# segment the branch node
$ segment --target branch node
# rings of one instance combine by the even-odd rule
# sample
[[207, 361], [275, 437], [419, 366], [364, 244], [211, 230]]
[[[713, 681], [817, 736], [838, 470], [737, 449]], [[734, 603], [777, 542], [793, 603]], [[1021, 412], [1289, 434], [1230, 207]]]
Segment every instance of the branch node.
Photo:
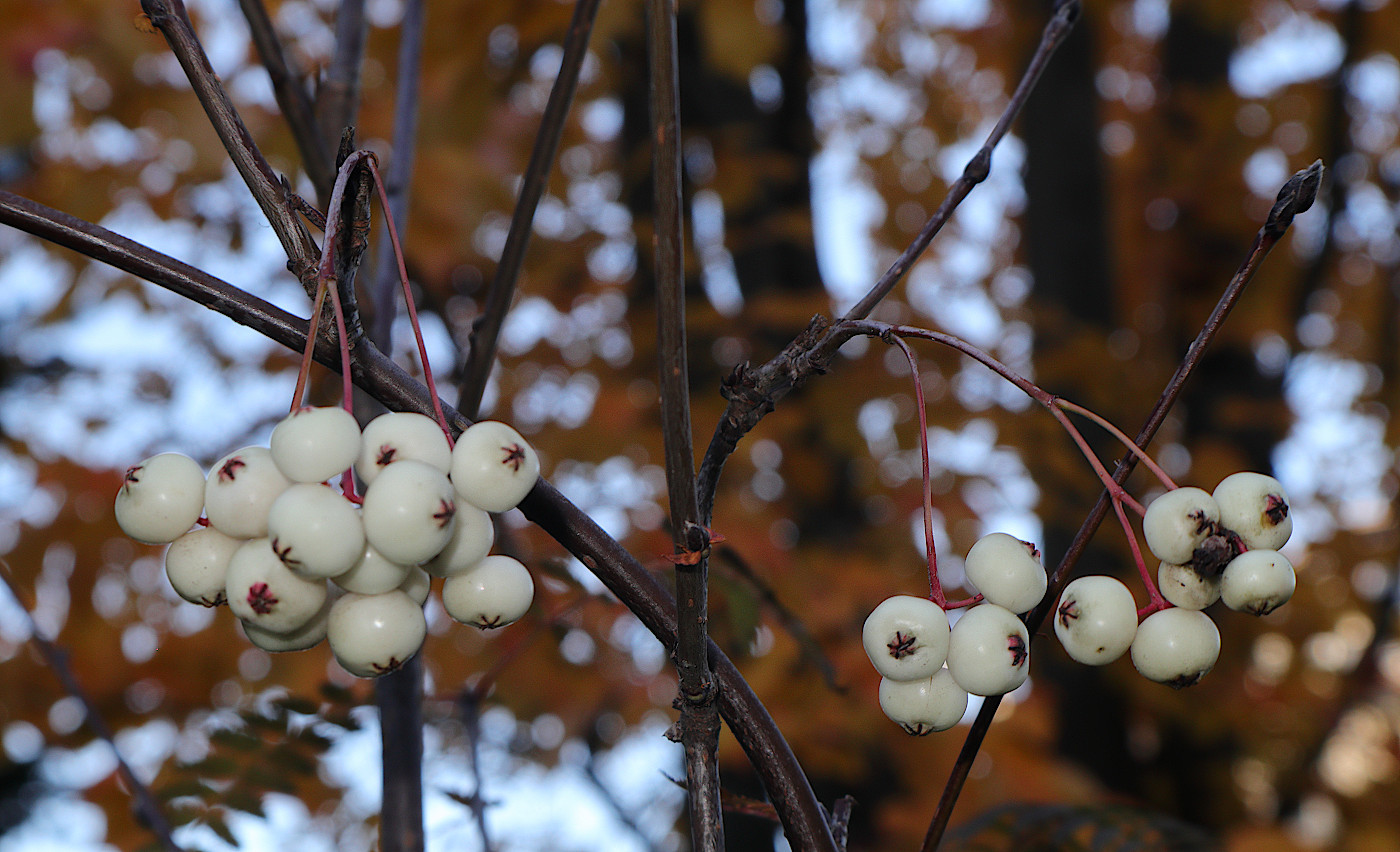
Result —
[[981, 183], [989, 176], [992, 156], [991, 148], [983, 146], [969, 161], [965, 167], [963, 175], [964, 179], [974, 185]]

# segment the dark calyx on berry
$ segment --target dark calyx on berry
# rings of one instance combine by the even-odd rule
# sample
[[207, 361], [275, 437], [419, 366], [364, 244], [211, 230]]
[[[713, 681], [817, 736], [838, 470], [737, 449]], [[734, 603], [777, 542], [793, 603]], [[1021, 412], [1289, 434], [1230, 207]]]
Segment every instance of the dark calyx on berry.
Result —
[[252, 585], [249, 589], [247, 597], [248, 604], [255, 613], [264, 615], [270, 613], [279, 600], [271, 592], [267, 583], [258, 582]]
[[1226, 566], [1243, 548], [1238, 536], [1231, 531], [1215, 525], [1215, 532], [1205, 538], [1193, 552], [1190, 566], [1203, 578], [1212, 578], [1220, 575]]
[[913, 635], [908, 635], [896, 631], [894, 638], [887, 646], [890, 656], [897, 660], [902, 659], [915, 653], [917, 649], [917, 637]]
[[1280, 495], [1271, 494], [1266, 497], [1266, 507], [1264, 513], [1271, 524], [1278, 525], [1288, 518], [1289, 512], [1289, 507], [1287, 503]]

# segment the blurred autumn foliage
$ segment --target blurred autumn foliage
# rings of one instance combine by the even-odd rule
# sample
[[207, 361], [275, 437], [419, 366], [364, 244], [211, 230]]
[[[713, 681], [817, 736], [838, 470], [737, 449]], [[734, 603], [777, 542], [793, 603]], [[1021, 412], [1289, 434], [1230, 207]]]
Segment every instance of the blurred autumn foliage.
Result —
[[[979, 189], [875, 317], [961, 334], [1042, 385], [1135, 430], [1243, 256], [1283, 180], [1320, 156], [1331, 170], [1322, 197], [1263, 267], [1152, 449], [1178, 481], [1209, 488], [1234, 469], [1274, 470], [1294, 492], [1299, 586], [1292, 604], [1262, 620], [1221, 612], [1222, 658], [1202, 684], [1179, 693], [1143, 680], [1125, 659], [1100, 670], [1077, 666], [1044, 634], [1033, 646], [1033, 688], [1003, 705], [953, 818], [969, 848], [1032, 848], [1013, 838], [1037, 818], [1057, 848], [1097, 848], [1095, 827], [1127, 805], [1203, 828], [1226, 850], [1400, 849], [1400, 646], [1391, 635], [1395, 593], [1400, 294], [1400, 145], [1399, 6], [1387, 2], [1091, 0]], [[158, 450], [186, 451], [203, 462], [265, 437], [291, 393], [293, 354], [224, 341], [204, 329], [222, 321], [131, 278], [87, 268], [82, 257], [40, 243], [7, 229], [0, 251], [0, 437], [18, 496], [0, 496], [0, 557], [21, 601], [55, 637], [113, 729], [170, 724], [200, 745], [172, 750], [146, 768], [173, 814], [219, 827], [228, 809], [257, 812], [261, 792], [293, 792], [314, 813], [332, 813], [341, 790], [315, 770], [328, 741], [297, 720], [310, 715], [348, 729], [372, 689], [338, 671], [325, 648], [271, 657], [244, 644], [227, 610], [199, 612], [170, 593], [157, 550], [124, 539], [109, 512], [123, 466]], [[693, 430], [702, 447], [724, 408], [718, 384], [738, 363], [767, 361], [815, 315], [847, 308], [912, 238], [1002, 110], [1049, 13], [1043, 1], [712, 0], [680, 3]], [[824, 802], [854, 795], [849, 849], [916, 849], [967, 728], [913, 741], [878, 711], [875, 675], [856, 640], [866, 614], [887, 595], [923, 592], [916, 422], [906, 365], [877, 342], [859, 343], [765, 419], [728, 463], [715, 506], [710, 630], [772, 712]], [[487, 414], [514, 422], [543, 454], [545, 475], [657, 572], [669, 572], [650, 283], [651, 199], [642, 3], [604, 2], [487, 397]], [[306, 314], [291, 277], [251, 254], [267, 240], [161, 36], [142, 31], [136, 3], [69, 0], [8, 5], [0, 35], [0, 181], [5, 189], [139, 238], [163, 234], [175, 255]], [[442, 319], [441, 343], [464, 347], [497, 260], [572, 9], [554, 0], [428, 3], [417, 157], [404, 247], [423, 311]], [[426, 646], [427, 722], [466, 760], [458, 696], [489, 670], [497, 679], [487, 699], [524, 722], [553, 713], [571, 741], [603, 750], [675, 698], [675, 674], [636, 652], [637, 621], [538, 529], [507, 515], [497, 544], [533, 569], [540, 594], [524, 622], [492, 636], [439, 619]], [[1034, 535], [1053, 566], [1099, 493], [1099, 483], [1052, 420], [961, 355], [919, 346], [934, 452], [934, 501], [945, 574], [983, 531]], [[258, 145], [303, 194], [314, 197], [235, 10], [210, 0], [190, 10]], [[54, 750], [91, 742], [56, 680], [13, 623], [0, 625], [0, 735], [28, 722]], [[399, 1], [372, 2], [357, 139], [390, 162]], [[116, 346], [82, 317], [119, 298], [135, 317], [174, 317], [173, 350], [117, 376], [78, 350]], [[327, 64], [337, 3], [285, 0], [268, 4], [295, 67], [312, 75]], [[109, 843], [130, 850], [151, 842], [115, 774], [83, 792], [107, 814]], [[1105, 527], [1079, 569], [1133, 576], [1123, 535]], [[721, 736], [724, 787], [755, 798], [763, 793], [737, 743]], [[735, 815], [726, 830], [731, 849], [771, 848], [772, 823]], [[0, 754], [0, 797], [36, 796], [14, 754]], [[1173, 848], [1170, 831], [1142, 816], [1127, 848]], [[64, 283], [53, 299], [26, 297], [21, 261]], [[560, 746], [523, 738], [519, 755], [549, 766]], [[998, 820], [996, 807], [1023, 802], [1062, 807]], [[222, 406], [253, 385], [257, 403], [232, 413]], [[365, 842], [341, 813], [342, 843]], [[1139, 473], [1129, 485], [1141, 497], [1155, 486]]]

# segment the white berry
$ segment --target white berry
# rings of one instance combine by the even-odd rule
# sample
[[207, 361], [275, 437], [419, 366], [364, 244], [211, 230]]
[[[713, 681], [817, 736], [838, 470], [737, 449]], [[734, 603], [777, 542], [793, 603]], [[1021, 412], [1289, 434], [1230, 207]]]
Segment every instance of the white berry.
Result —
[[397, 669], [420, 650], [426, 636], [426, 622], [421, 606], [402, 591], [395, 590], [377, 595], [346, 594], [332, 606], [329, 618], [327, 639], [337, 661], [345, 670], [359, 677], [376, 677]]
[[948, 729], [956, 725], [965, 713], [968, 703], [968, 692], [956, 683], [947, 668], [942, 668], [931, 677], [915, 681], [898, 681], [882, 678], [879, 689], [879, 703], [886, 716], [901, 726], [909, 734], [919, 736]]
[[873, 610], [864, 623], [862, 634], [863, 646], [874, 667], [883, 677], [895, 680], [920, 680], [931, 677], [943, 666], [947, 656], [950, 631], [948, 618], [943, 609], [926, 598], [901, 595], [888, 598]]
[[246, 539], [261, 538], [267, 536], [267, 520], [272, 503], [291, 483], [276, 466], [268, 449], [251, 445], [231, 453], [215, 463], [207, 478], [204, 498], [205, 512], [210, 524], [231, 537]]
[[385, 557], [400, 564], [419, 564], [438, 554], [450, 540], [453, 533], [457, 508], [452, 485], [442, 472], [423, 462], [407, 460], [385, 467], [364, 494], [362, 516], [366, 539]]
[[256, 647], [270, 653], [282, 653], [306, 650], [318, 644], [326, 638], [329, 613], [333, 600], [329, 597], [314, 617], [304, 625], [288, 633], [277, 633], [241, 619], [239, 623], [248, 641]]
[[409, 595], [420, 607], [425, 604], [431, 590], [431, 577], [421, 567], [411, 566], [408, 570], [407, 576], [397, 589]]
[[470, 570], [447, 578], [442, 587], [442, 602], [449, 615], [457, 621], [484, 629], [503, 627], [517, 620], [527, 612], [534, 595], [533, 579], [523, 564], [507, 555], [492, 555], [485, 558]]
[[307, 624], [321, 608], [327, 596], [326, 581], [304, 579], [288, 569], [272, 550], [270, 539], [263, 538], [244, 542], [231, 558], [226, 578], [226, 594], [228, 605], [236, 616], [274, 633], [289, 633]]
[[192, 458], [176, 453], [161, 453], [127, 469], [115, 502], [115, 517], [124, 533], [137, 541], [148, 544], [162, 544], [172, 542], [191, 529], [203, 511], [205, 479], [200, 466]]
[[1143, 530], [1148, 546], [1158, 559], [1175, 564], [1189, 564], [1197, 548], [1210, 536], [1216, 532], [1220, 516], [1220, 510], [1213, 497], [1202, 489], [1191, 487], [1181, 487], [1165, 493], [1148, 505], [1143, 521]]
[[965, 562], [966, 577], [983, 596], [986, 601], [1003, 607], [1014, 613], [1026, 612], [1036, 605], [1044, 596], [1047, 586], [1047, 578], [1041, 562], [1039, 551], [1031, 544], [1004, 533], [991, 533], [978, 540], [968, 552]]
[[1054, 630], [1064, 649], [1072, 659], [1087, 665], [1105, 665], [1119, 658], [1130, 647], [1137, 629], [1137, 611], [1133, 595], [1121, 581], [1105, 575], [1089, 575], [1075, 579], [1065, 587], [1054, 614]]
[[479, 421], [459, 435], [453, 451], [451, 477], [458, 494], [469, 503], [489, 512], [503, 512], [515, 507], [533, 487], [539, 476], [539, 458], [535, 451], [515, 429], [499, 421]]
[[203, 527], [187, 533], [171, 543], [165, 554], [165, 569], [172, 586], [178, 595], [187, 601], [205, 606], [217, 606], [226, 603], [226, 578], [228, 566], [235, 551], [243, 544], [242, 540], [229, 537], [211, 527]]
[[302, 407], [292, 413], [275, 427], [270, 440], [271, 454], [278, 467], [287, 478], [295, 482], [318, 483], [339, 475], [349, 469], [360, 454], [361, 434], [357, 421], [351, 413], [340, 407]]
[[446, 578], [462, 573], [472, 568], [488, 555], [494, 542], [495, 528], [489, 513], [466, 502], [458, 502], [453, 535], [440, 553], [422, 565], [431, 576]]
[[1159, 566], [1157, 580], [1160, 592], [1167, 601], [1178, 607], [1194, 610], [1203, 610], [1217, 601], [1221, 593], [1221, 580], [1219, 575], [1211, 576], [1204, 576], [1191, 565], [1177, 565], [1163, 561]]
[[1296, 585], [1295, 572], [1289, 560], [1275, 550], [1258, 549], [1248, 551], [1234, 558], [1225, 569], [1220, 582], [1221, 598], [1229, 609], [1265, 616], [1292, 598]]
[[378, 416], [366, 424], [361, 437], [360, 452], [355, 465], [356, 472], [366, 484], [372, 483], [382, 469], [392, 463], [409, 459], [425, 462], [445, 473], [450, 473], [452, 450], [442, 429], [434, 419], [415, 412], [389, 412]]
[[1023, 622], [1007, 609], [994, 604], [982, 603], [967, 610], [952, 627], [948, 649], [948, 669], [958, 684], [970, 694], [989, 696], [1005, 694], [1020, 686], [1029, 674], [1029, 635]]
[[1223, 525], [1238, 534], [1248, 549], [1279, 550], [1291, 535], [1293, 525], [1287, 496], [1281, 484], [1273, 477], [1253, 472], [1239, 472], [1226, 477], [1218, 484], [1212, 495], [1220, 507], [1220, 520]]
[[1131, 646], [1131, 657], [1134, 665], [1143, 676], [1179, 689], [1195, 684], [1215, 666], [1220, 650], [1220, 634], [1214, 622], [1204, 612], [1173, 607], [1152, 614], [1141, 622]]
[[386, 558], [370, 544], [366, 543], [360, 558], [349, 570], [333, 578], [335, 584], [346, 591], [366, 595], [380, 594], [399, 587], [404, 583], [409, 574], [410, 566], [394, 562]]
[[268, 531], [274, 552], [293, 570], [306, 577], [331, 578], [348, 571], [363, 554], [365, 546], [363, 526], [355, 506], [341, 495], [325, 485], [317, 483], [299, 483], [291, 486], [275, 500], [269, 512]]

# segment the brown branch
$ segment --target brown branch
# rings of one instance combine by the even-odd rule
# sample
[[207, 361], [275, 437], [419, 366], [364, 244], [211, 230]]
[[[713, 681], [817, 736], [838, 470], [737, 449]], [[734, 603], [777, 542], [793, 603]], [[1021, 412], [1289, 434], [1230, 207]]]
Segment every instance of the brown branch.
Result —
[[[742, 439], [781, 399], [813, 375], [825, 372], [840, 346], [851, 336], [841, 331], [839, 322], [834, 329], [819, 317], [775, 358], [755, 369], [743, 363], [727, 378], [721, 391], [729, 402], [714, 432], [700, 466], [698, 491], [704, 520], [707, 525], [712, 514], [715, 491], [724, 464]], [[1050, 21], [1045, 26], [1038, 48], [1001, 116], [981, 148], [967, 164], [961, 176], [949, 188], [947, 195], [907, 248], [860, 301], [848, 311], [843, 320], [863, 319], [895, 286], [939, 232], [972, 189], [989, 175], [992, 153], [1024, 105], [1051, 56], [1069, 32], [1080, 11], [1080, 0], [1060, 0]]]
[[168, 852], [181, 852], [181, 848], [174, 842], [170, 824], [150, 788], [138, 778], [116, 744], [114, 734], [101, 714], [100, 709], [78, 680], [73, 668], [69, 663], [67, 651], [45, 636], [34, 619], [31, 608], [21, 600], [10, 578], [11, 568], [7, 561], [0, 559], [0, 583], [18, 603], [30, 630], [30, 640], [48, 667], [55, 673], [66, 692], [81, 703], [84, 709], [84, 720], [90, 729], [111, 748], [116, 762], [117, 772], [130, 791], [142, 822], [155, 834], [161, 845]]
[[[1263, 260], [1287, 230], [1296, 214], [1307, 210], [1314, 200], [1323, 171], [1320, 161], [1294, 175], [1284, 186], [1246, 256], [1160, 396], [1134, 441], [1137, 446], [1146, 447], [1154, 437], [1211, 343]], [[925, 836], [922, 852], [935, 852], [946, 830], [954, 806], [1001, 701], [1001, 696], [986, 698], [966, 738]], [[1032, 643], [1068, 581], [1071, 572], [1109, 510], [1112, 498], [1104, 490], [1050, 577], [1049, 587], [1042, 601], [1024, 617]], [[1121, 487], [1136, 465], [1136, 455], [1127, 451], [1116, 467], [1113, 479]]]
[[569, 29], [564, 40], [560, 69], [548, 98], [495, 274], [486, 294], [482, 310], [471, 333], [468, 352], [459, 383], [459, 408], [470, 417], [476, 418], [494, 360], [499, 333], [509, 310], [529, 239], [536, 210], [545, 189], [574, 95], [601, 0], [577, 0]]
[[314, 112], [310, 96], [304, 84], [290, 69], [282, 47], [262, 0], [239, 0], [261, 63], [269, 74], [275, 98], [300, 152], [304, 169], [315, 188], [319, 202], [324, 205], [329, 197], [334, 169]]
[[289, 267], [310, 293], [314, 291], [314, 262], [319, 253], [314, 241], [301, 222], [284, 186], [254, 142], [212, 67], [195, 33], [182, 0], [142, 0], [142, 9], [164, 36], [180, 64], [225, 149], [280, 241], [289, 259]]
[[701, 520], [696, 490], [686, 335], [683, 212], [681, 173], [678, 54], [675, 0], [651, 0], [647, 3], [650, 107], [653, 135], [653, 176], [655, 223], [653, 243], [658, 335], [657, 350], [665, 468], [674, 551], [678, 634], [673, 655], [679, 678], [679, 722], [671, 738], [681, 742], [684, 752], [692, 848], [701, 852], [723, 852], [724, 836], [717, 748], [720, 724], [715, 702], [715, 687], [707, 660], [709, 534]]
[[[10, 225], [118, 268], [217, 311], [297, 352], [305, 348], [307, 322], [204, 272], [97, 226], [0, 190], [0, 224]], [[711, 669], [719, 686], [719, 712], [755, 767], [783, 823], [787, 837], [794, 849], [834, 852], [835, 847], [826, 818], [801, 767], [771, 715], [732, 662], [712, 640], [708, 644]], [[669, 593], [632, 555], [542, 478], [520, 506], [525, 515], [578, 559], [670, 650], [676, 645], [675, 605]], [[424, 386], [368, 341], [356, 341], [351, 371], [357, 385], [392, 410], [433, 414], [433, 403]], [[315, 348], [315, 360], [334, 370], [339, 370], [338, 348], [324, 335]], [[472, 422], [442, 402], [449, 425], [458, 433]]]

